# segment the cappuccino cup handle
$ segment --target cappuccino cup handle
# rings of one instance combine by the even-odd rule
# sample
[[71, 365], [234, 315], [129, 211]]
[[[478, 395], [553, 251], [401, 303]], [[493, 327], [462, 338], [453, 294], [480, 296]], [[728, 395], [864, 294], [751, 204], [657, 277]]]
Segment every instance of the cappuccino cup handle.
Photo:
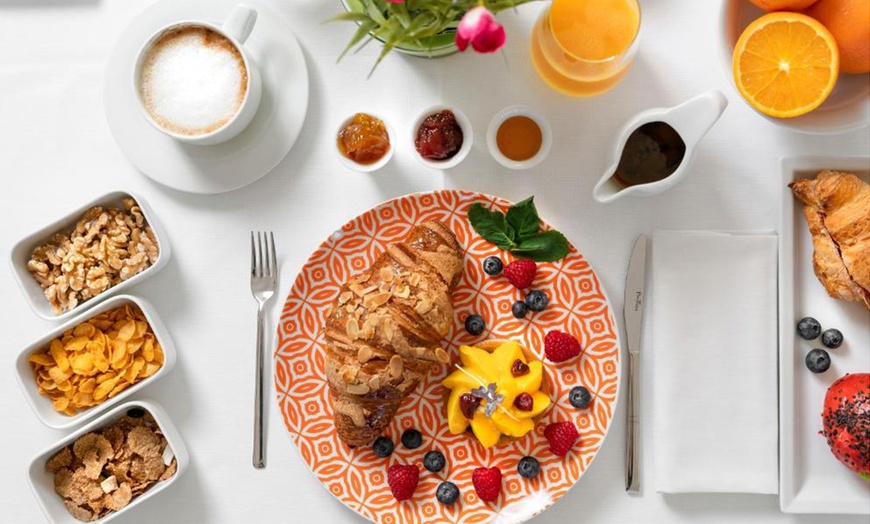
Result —
[[240, 4], [235, 7], [221, 27], [224, 32], [241, 44], [244, 44], [252, 32], [256, 22], [258, 14], [256, 10], [244, 4]]

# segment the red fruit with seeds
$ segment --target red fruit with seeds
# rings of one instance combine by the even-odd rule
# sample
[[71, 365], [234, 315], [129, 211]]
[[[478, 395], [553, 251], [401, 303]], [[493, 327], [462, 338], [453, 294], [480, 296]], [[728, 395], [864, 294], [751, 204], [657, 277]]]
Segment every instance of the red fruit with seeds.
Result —
[[527, 412], [532, 411], [534, 406], [534, 402], [533, 398], [530, 394], [523, 392], [516, 397], [514, 401], [514, 405], [518, 410]]
[[419, 470], [417, 466], [413, 465], [393, 465], [388, 470], [388, 484], [393, 495], [397, 501], [403, 501], [411, 498], [416, 490], [419, 480]]
[[512, 376], [517, 377], [524, 376], [530, 372], [529, 366], [520, 359], [516, 359], [512, 364], [511, 371]]
[[525, 289], [529, 287], [533, 284], [537, 270], [537, 266], [535, 262], [531, 260], [517, 260], [512, 262], [505, 268], [503, 273], [510, 283], [518, 289]]
[[550, 360], [557, 363], [566, 361], [577, 356], [581, 353], [581, 347], [578, 341], [571, 335], [563, 332], [554, 330], [547, 333], [544, 340], [546, 357]]
[[479, 498], [484, 501], [489, 502], [497, 500], [501, 492], [502, 474], [500, 470], [496, 467], [490, 468], [479, 467], [474, 470], [472, 476], [472, 482], [475, 490]]
[[469, 393], [465, 393], [460, 396], [460, 408], [465, 418], [472, 420], [477, 409], [481, 402], [481, 399]]
[[544, 431], [544, 435], [548, 442], [551, 452], [559, 456], [565, 456], [570, 450], [579, 437], [577, 429], [573, 422], [567, 421], [548, 424]]

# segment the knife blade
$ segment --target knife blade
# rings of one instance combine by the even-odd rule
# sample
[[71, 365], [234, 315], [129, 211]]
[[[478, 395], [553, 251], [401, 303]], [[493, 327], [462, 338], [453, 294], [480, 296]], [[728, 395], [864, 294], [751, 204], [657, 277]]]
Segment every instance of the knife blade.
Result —
[[624, 301], [624, 319], [627, 338], [628, 352], [628, 392], [626, 454], [626, 491], [630, 493], [640, 492], [639, 457], [639, 405], [638, 401], [639, 357], [642, 328], [646, 267], [647, 235], [640, 235], [635, 243], [627, 271]]

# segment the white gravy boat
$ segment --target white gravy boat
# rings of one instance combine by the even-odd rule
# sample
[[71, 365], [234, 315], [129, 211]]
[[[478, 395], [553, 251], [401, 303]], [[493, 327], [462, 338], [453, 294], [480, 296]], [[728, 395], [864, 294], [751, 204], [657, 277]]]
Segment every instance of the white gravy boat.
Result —
[[[627, 122], [620, 132], [614, 152], [614, 161], [594, 188], [593, 197], [597, 202], [608, 203], [626, 196], [648, 196], [658, 194], [672, 188], [687, 175], [694, 153], [695, 147], [720, 117], [729, 102], [719, 90], [711, 90], [677, 106], [669, 108], [654, 108], [643, 111]], [[635, 130], [650, 122], [663, 122], [671, 126], [681, 137], [685, 145], [685, 153], [678, 167], [673, 173], [661, 180], [626, 187], [615, 180], [614, 176], [629, 137]]]

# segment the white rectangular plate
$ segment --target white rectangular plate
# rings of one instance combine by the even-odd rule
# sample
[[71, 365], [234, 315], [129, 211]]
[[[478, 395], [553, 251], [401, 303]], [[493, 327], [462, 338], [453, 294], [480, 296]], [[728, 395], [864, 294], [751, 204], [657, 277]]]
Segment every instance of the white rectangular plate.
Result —
[[[832, 455], [823, 436], [818, 433], [822, 427], [821, 413], [826, 392], [830, 384], [845, 373], [870, 372], [870, 314], [862, 305], [830, 298], [814, 273], [812, 264], [813, 246], [803, 213], [803, 204], [796, 200], [787, 186], [793, 179], [814, 177], [819, 171], [827, 169], [852, 172], [866, 181], [870, 180], [870, 157], [798, 157], [782, 159], [782, 206], [779, 268], [780, 310], [780, 504], [782, 511], [792, 513], [870, 514], [870, 484], [846, 468]], [[842, 331], [845, 341], [841, 348], [829, 350], [832, 362], [830, 369], [823, 374], [813, 374], [805, 367], [804, 360], [808, 350], [822, 346], [819, 340], [807, 342], [796, 335], [796, 324], [804, 315], [818, 319], [824, 329], [836, 328]]]

